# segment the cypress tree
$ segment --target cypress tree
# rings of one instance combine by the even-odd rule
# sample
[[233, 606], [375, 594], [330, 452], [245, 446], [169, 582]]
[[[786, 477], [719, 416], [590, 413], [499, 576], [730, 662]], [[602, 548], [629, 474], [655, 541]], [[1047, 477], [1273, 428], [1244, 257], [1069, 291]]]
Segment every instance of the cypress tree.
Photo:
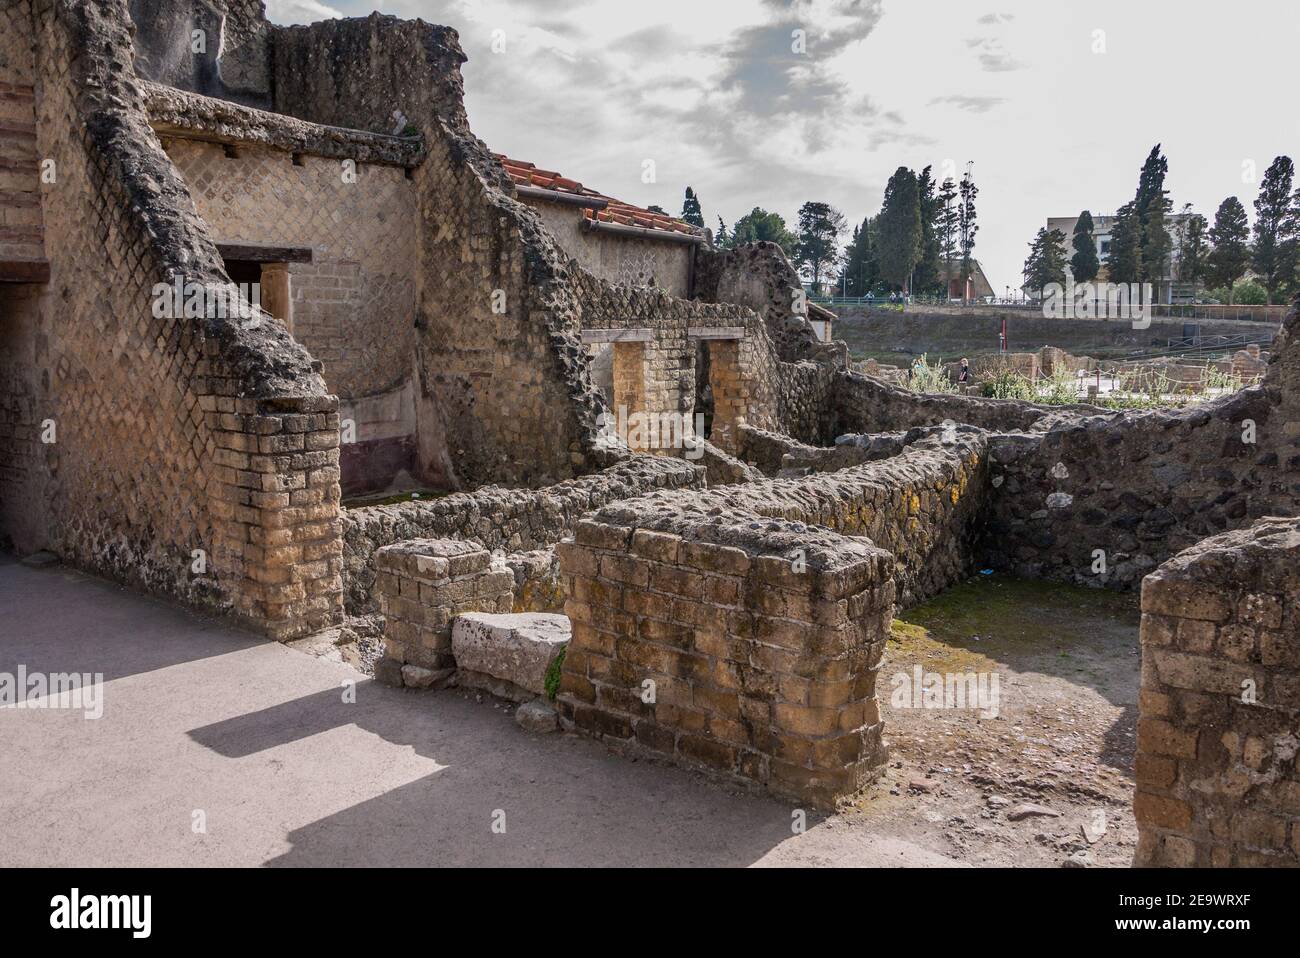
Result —
[[681, 218], [685, 222], [701, 228], [705, 226], [701, 206], [697, 196], [691, 187], [686, 186]]
[[882, 207], [878, 220], [877, 254], [882, 277], [894, 287], [905, 288], [921, 255], [921, 212], [917, 178], [911, 170], [900, 166], [887, 183]]
[[1090, 211], [1084, 210], [1080, 214], [1074, 228], [1072, 240], [1073, 254], [1070, 261], [1070, 268], [1075, 282], [1081, 283], [1090, 282], [1096, 278], [1100, 270], [1100, 262], [1097, 254], [1094, 233], [1094, 224]]

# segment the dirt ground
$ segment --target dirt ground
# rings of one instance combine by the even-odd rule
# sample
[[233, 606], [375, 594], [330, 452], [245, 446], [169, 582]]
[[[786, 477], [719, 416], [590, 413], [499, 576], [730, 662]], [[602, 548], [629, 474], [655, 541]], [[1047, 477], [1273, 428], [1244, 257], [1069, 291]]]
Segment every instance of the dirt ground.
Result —
[[[1135, 596], [990, 575], [977, 577], [904, 614], [895, 624], [877, 686], [891, 754], [885, 779], [850, 809], [825, 825], [889, 833], [972, 865], [1129, 866], [1137, 840], [1131, 808], [1139, 677], [1138, 610]], [[908, 686], [915, 684], [917, 665], [927, 674], [998, 674], [997, 715], [990, 709], [928, 708]]]

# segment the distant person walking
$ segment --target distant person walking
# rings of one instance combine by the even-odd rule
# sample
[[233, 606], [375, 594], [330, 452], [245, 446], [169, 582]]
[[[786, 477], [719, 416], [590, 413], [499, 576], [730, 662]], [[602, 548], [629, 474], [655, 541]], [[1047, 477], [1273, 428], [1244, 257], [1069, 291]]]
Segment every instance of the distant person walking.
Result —
[[959, 384], [969, 384], [971, 380], [971, 373], [968, 359], [963, 357], [960, 362], [957, 380]]

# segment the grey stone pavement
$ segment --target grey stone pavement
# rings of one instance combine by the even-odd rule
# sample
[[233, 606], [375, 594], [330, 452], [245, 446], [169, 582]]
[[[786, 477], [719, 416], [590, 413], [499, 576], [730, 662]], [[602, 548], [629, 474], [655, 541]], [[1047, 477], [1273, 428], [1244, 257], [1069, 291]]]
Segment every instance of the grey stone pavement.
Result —
[[[382, 687], [341, 662], [306, 654], [64, 568], [31, 569], [0, 552], [0, 672], [101, 672], [104, 677], [102, 718], [88, 719], [73, 709], [0, 709], [0, 866], [549, 866], [949, 865], [957, 863], [913, 843], [811, 815], [804, 835], [791, 834], [791, 807], [761, 796], [737, 794], [679, 768], [617, 757], [595, 742], [564, 735], [533, 736], [516, 727], [511, 713], [451, 691], [416, 693]], [[356, 703], [344, 703], [343, 683], [355, 680]], [[505, 812], [505, 834], [492, 832], [496, 810]], [[206, 831], [193, 830], [196, 811], [206, 819]]]

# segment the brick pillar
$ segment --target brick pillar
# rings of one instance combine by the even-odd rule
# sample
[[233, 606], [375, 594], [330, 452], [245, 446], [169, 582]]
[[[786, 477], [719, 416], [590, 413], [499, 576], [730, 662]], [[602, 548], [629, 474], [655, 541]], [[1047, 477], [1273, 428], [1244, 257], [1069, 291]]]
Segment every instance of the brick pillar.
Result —
[[[336, 625], [342, 620], [342, 530], [338, 458], [339, 426], [336, 397], [241, 398], [231, 395], [204, 395], [199, 400], [215, 439], [208, 493], [214, 522], [213, 539], [208, 548], [217, 580], [227, 582], [234, 612], [260, 632], [284, 641]], [[231, 381], [212, 376], [213, 385], [234, 391]]]
[[375, 554], [376, 577], [375, 592], [386, 620], [384, 639], [385, 659], [376, 670], [376, 677], [387, 684], [401, 684], [401, 666], [408, 665], [437, 670], [455, 667], [451, 641], [453, 618], [464, 612], [510, 613], [513, 609], [514, 574], [508, 569], [491, 569], [489, 552], [477, 543], [440, 539], [414, 539], [382, 547]]
[[565, 725], [613, 744], [648, 750], [682, 764], [705, 767], [799, 801], [826, 808], [859, 790], [878, 774], [887, 758], [874, 683], [894, 610], [893, 557], [861, 541], [798, 527], [807, 549], [803, 566], [784, 555], [796, 530], [793, 523], [774, 522], [776, 532], [729, 535], [727, 545], [697, 537], [718, 532], [712, 525], [679, 534], [585, 521], [556, 549], [570, 594], [565, 609], [573, 625], [565, 660], [558, 704]]
[[719, 448], [732, 455], [738, 454], [740, 438], [738, 426], [748, 418], [750, 395], [750, 388], [743, 374], [740, 361], [742, 340], [713, 340], [708, 343], [710, 358], [710, 382], [712, 390], [714, 411], [710, 441]]
[[1264, 519], [1247, 529], [1215, 536], [1172, 558], [1144, 580], [1142, 590], [1142, 686], [1140, 691], [1134, 810], [1140, 836], [1134, 864], [1141, 866], [1300, 866], [1300, 599], [1300, 519]]

